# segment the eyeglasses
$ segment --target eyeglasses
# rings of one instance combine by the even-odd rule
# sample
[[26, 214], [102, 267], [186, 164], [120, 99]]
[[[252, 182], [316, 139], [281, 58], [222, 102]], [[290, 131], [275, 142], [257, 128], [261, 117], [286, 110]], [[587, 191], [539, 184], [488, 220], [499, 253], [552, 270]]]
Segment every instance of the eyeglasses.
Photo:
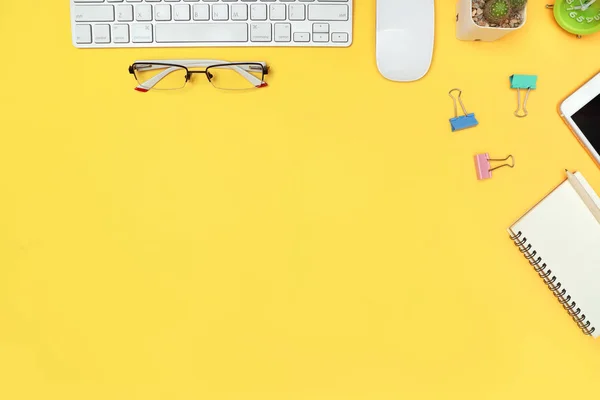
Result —
[[218, 60], [144, 60], [133, 63], [129, 68], [129, 72], [136, 78], [138, 85], [135, 90], [142, 92], [146, 92], [152, 89], [157, 90], [172, 90], [184, 88], [194, 75], [205, 75], [208, 80], [215, 88], [227, 90], [243, 90], [261, 88], [268, 86], [264, 79], [269, 70], [266, 63], [262, 62], [234, 63]]

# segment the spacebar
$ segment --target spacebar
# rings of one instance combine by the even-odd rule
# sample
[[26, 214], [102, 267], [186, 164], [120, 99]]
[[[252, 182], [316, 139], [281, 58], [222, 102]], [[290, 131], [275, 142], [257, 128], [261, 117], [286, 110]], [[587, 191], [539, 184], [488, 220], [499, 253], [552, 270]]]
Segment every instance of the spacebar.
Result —
[[196, 42], [248, 42], [248, 23], [204, 23], [200, 24], [192, 23], [173, 23], [165, 24], [157, 23], [155, 27], [156, 43]]

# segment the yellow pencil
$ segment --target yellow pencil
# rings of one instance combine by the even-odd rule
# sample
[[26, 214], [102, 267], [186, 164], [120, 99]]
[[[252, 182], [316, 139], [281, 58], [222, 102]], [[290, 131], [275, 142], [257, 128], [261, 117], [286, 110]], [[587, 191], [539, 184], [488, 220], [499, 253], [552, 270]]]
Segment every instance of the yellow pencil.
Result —
[[594, 201], [588, 192], [574, 174], [569, 171], [565, 169], [567, 175], [567, 179], [596, 219], [600, 224], [600, 209]]

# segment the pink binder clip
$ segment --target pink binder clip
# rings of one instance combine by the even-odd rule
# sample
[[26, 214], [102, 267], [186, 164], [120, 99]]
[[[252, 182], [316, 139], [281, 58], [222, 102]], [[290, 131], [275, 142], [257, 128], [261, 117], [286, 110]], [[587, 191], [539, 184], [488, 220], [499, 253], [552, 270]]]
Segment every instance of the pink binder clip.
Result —
[[[508, 167], [513, 168], [515, 164], [514, 157], [510, 155], [504, 159], [490, 159], [488, 152], [483, 154], [479, 154], [475, 156], [475, 163], [477, 175], [478, 180], [483, 180], [492, 178], [492, 171], [504, 167]], [[496, 167], [491, 168], [491, 161], [500, 162], [509, 160], [510, 159], [512, 163], [506, 163]]]

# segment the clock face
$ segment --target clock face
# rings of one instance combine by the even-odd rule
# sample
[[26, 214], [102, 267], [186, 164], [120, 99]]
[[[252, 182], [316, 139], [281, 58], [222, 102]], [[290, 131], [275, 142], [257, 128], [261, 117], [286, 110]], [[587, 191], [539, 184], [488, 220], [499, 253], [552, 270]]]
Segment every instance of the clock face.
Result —
[[600, 0], [556, 0], [554, 7], [554, 16], [560, 26], [568, 32], [578, 35], [586, 35], [598, 32], [600, 31]]

